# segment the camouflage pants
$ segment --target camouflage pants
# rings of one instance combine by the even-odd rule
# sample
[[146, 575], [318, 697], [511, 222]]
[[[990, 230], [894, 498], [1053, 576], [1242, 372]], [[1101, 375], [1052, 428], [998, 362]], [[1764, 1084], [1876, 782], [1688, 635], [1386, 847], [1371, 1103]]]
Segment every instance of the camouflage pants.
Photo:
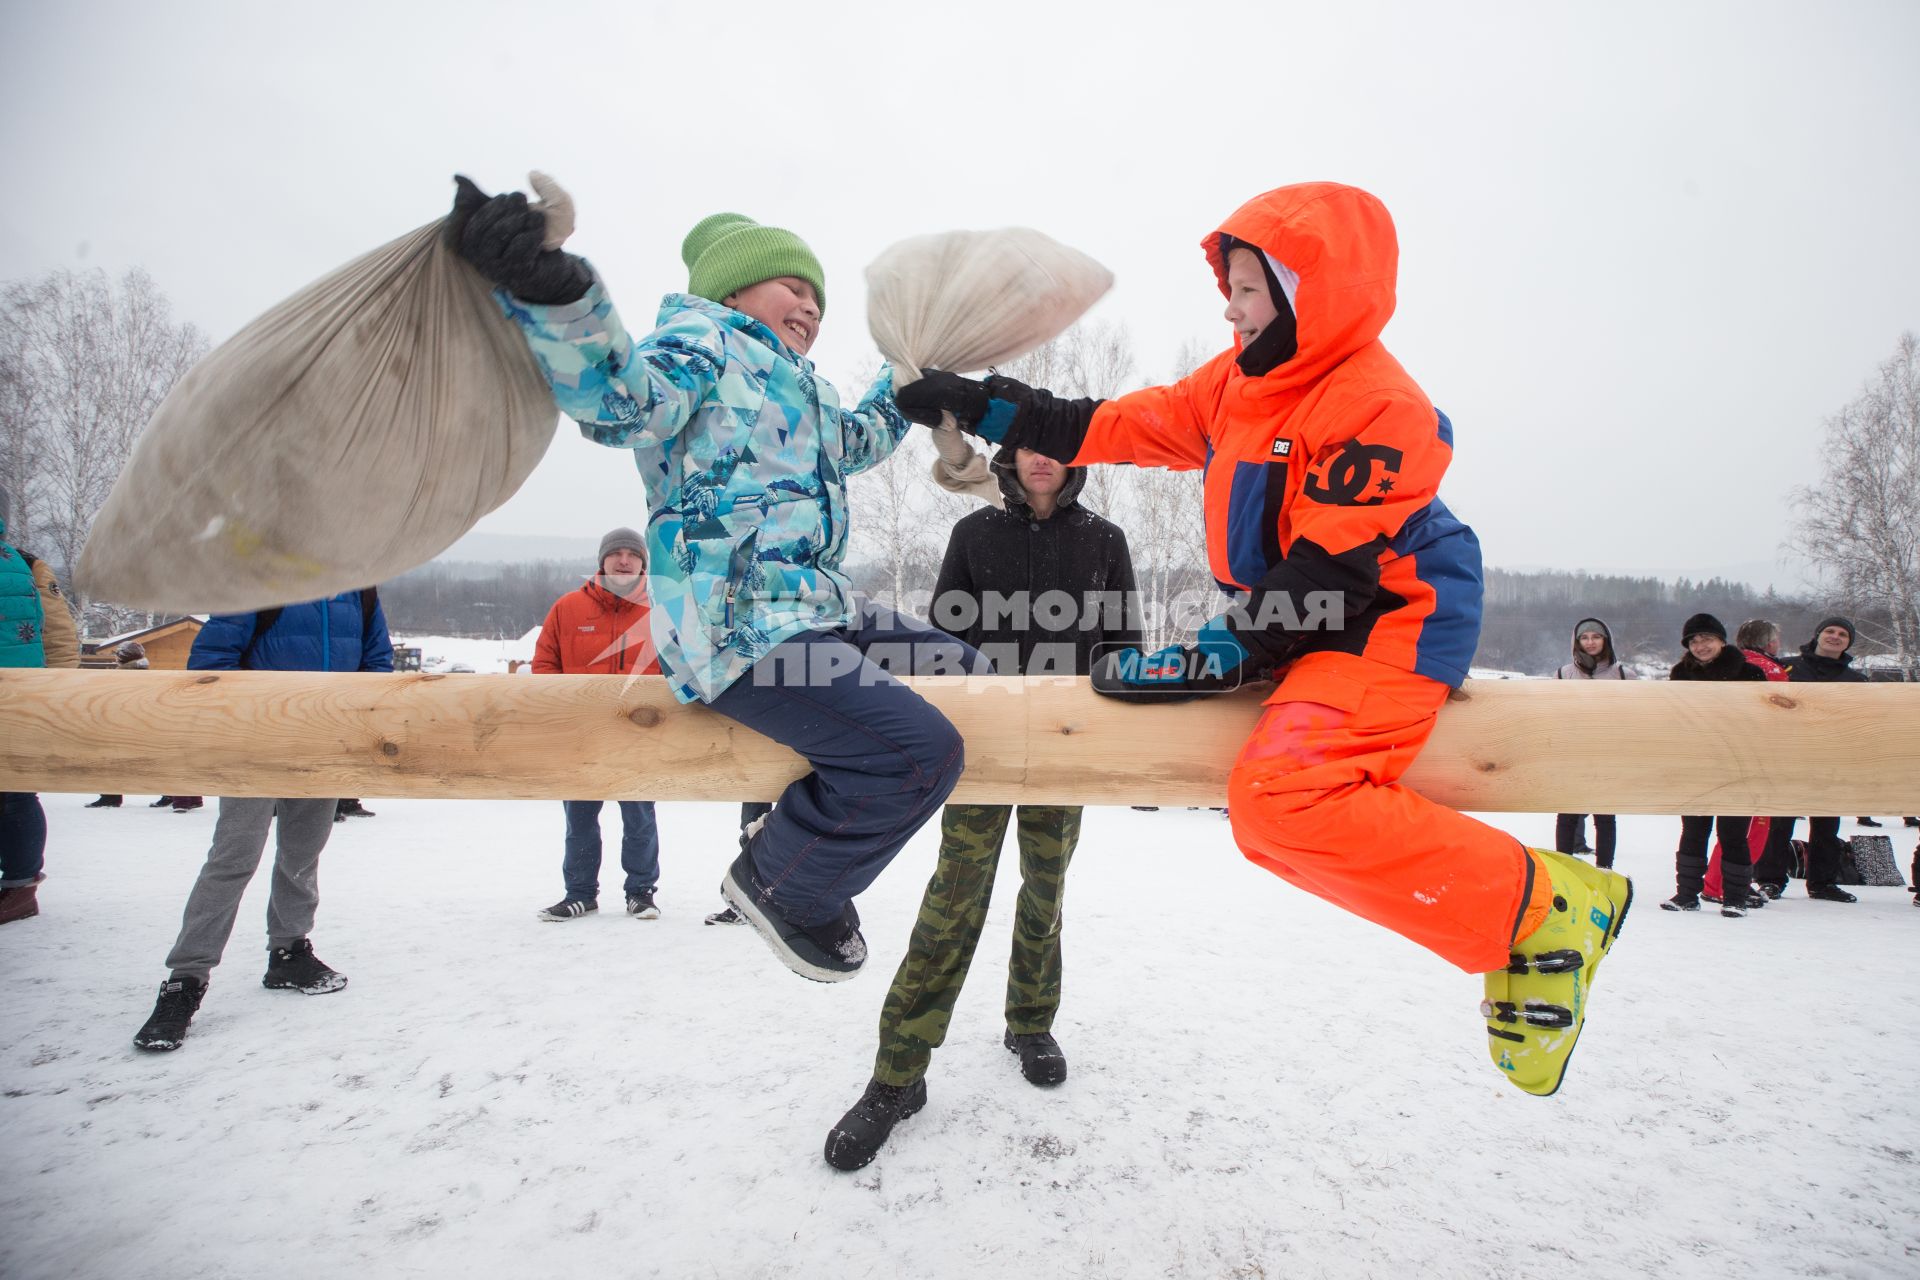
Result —
[[[953, 1010], [981, 936], [1005, 833], [1013, 807], [950, 805], [944, 810], [939, 860], [923, 899], [909, 945], [883, 1006], [874, 1078], [885, 1084], [908, 1085], [925, 1074], [933, 1050], [944, 1043]], [[1022, 883], [1017, 899], [1006, 1004], [1006, 1026], [1016, 1034], [1049, 1031], [1060, 1001], [1062, 901], [1065, 874], [1079, 836], [1081, 810], [1077, 807], [1045, 807], [1020, 805], [1016, 824]]]

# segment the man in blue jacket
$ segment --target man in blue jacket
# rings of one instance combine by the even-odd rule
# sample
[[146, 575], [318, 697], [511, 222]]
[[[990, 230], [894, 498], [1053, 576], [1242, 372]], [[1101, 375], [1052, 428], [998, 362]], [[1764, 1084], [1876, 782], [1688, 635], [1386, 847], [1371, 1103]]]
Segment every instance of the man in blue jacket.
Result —
[[[222, 798], [211, 848], [186, 906], [182, 929], [168, 957], [169, 976], [161, 985], [154, 1012], [133, 1039], [137, 1048], [166, 1052], [179, 1047], [232, 931], [243, 894], [260, 863], [271, 823], [279, 821], [276, 857], [267, 917], [269, 962], [262, 985], [320, 995], [342, 989], [348, 980], [317, 959], [308, 938], [317, 907], [317, 862], [332, 830], [337, 799], [228, 798]], [[393, 671], [393, 652], [387, 626], [373, 588], [256, 613], [212, 616], [195, 640], [188, 662], [189, 670]]]

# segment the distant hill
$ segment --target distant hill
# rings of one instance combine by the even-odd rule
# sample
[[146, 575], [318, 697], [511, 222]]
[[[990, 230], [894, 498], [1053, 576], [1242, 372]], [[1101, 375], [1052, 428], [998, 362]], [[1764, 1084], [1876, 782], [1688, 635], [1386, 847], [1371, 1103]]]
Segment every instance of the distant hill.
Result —
[[437, 558], [436, 562], [465, 562], [490, 564], [538, 562], [543, 561], [578, 562], [584, 572], [592, 568], [599, 543], [596, 537], [545, 536], [468, 532]]

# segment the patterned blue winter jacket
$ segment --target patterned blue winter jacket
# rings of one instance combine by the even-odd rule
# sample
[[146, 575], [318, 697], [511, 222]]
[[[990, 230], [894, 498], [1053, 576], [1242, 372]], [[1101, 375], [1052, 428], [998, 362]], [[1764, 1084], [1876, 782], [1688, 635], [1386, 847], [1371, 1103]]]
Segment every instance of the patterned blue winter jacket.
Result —
[[257, 613], [212, 615], [194, 640], [187, 664], [189, 670], [364, 671], [392, 672], [393, 651], [383, 611], [376, 602], [370, 622], [363, 628], [362, 593], [350, 590], [323, 600], [285, 606], [255, 643]]
[[505, 313], [520, 324], [561, 408], [593, 442], [633, 451], [651, 513], [647, 530], [652, 634], [662, 670], [681, 702], [712, 701], [777, 643], [808, 630], [829, 630], [852, 622], [856, 607], [851, 582], [840, 570], [848, 544], [847, 478], [884, 461], [911, 428], [893, 403], [891, 369], [885, 367], [856, 410], [844, 410], [834, 389], [758, 320], [712, 301], [676, 293], [663, 299], [655, 330], [637, 343], [630, 338], [599, 280], [575, 303], [540, 307], [495, 291]]

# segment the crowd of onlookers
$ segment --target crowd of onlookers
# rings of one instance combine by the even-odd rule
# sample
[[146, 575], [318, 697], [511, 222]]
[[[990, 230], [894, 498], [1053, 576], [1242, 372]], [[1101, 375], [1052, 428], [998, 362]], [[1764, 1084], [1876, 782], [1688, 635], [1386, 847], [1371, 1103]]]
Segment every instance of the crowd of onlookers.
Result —
[[[1809, 899], [1852, 904], [1857, 898], [1839, 885], [1848, 850], [1839, 837], [1841, 817], [1809, 816], [1806, 841], [1792, 838], [1798, 818], [1743, 815], [1690, 815], [1682, 817], [1676, 860], [1676, 891], [1662, 909], [1679, 912], [1698, 912], [1703, 901], [1718, 905], [1721, 915], [1735, 919], [1782, 897], [1791, 878], [1803, 878]], [[1851, 652], [1858, 633], [1852, 621], [1839, 615], [1823, 619], [1795, 653], [1783, 656], [1781, 629], [1769, 620], [1753, 619], [1741, 624], [1731, 644], [1724, 624], [1710, 613], [1690, 616], [1682, 627], [1682, 654], [1667, 675], [1677, 681], [1867, 682], [1868, 677], [1855, 666]], [[1638, 678], [1635, 671], [1616, 654], [1612, 634], [1603, 620], [1587, 617], [1573, 626], [1572, 660], [1555, 671], [1559, 679], [1621, 680]], [[1599, 866], [1611, 867], [1617, 852], [1615, 816], [1593, 813], [1594, 845], [1587, 845], [1585, 814], [1560, 814], [1556, 826], [1556, 848], [1563, 853], [1593, 854]], [[1920, 906], [1920, 847], [1916, 847], [1912, 872], [1916, 906]], [[1920, 817], [1907, 816], [1906, 825], [1920, 828]], [[1861, 826], [1880, 826], [1872, 817], [1861, 817]]]

